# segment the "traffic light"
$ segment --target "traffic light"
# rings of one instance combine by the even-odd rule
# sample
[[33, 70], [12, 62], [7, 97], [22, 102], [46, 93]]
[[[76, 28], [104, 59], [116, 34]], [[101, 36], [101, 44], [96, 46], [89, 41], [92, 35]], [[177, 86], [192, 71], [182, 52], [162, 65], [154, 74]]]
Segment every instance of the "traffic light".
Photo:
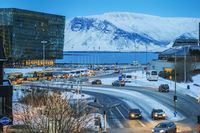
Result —
[[200, 124], [200, 115], [198, 115], [197, 118], [197, 123]]
[[174, 98], [174, 102], [177, 102], [177, 96], [175, 94]]

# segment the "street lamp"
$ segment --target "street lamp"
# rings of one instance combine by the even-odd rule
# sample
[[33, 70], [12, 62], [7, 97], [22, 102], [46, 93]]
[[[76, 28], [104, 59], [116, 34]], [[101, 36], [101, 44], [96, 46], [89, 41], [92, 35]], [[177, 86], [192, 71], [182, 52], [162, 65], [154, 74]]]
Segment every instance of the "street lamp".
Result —
[[175, 81], [174, 88], [175, 88], [174, 95], [174, 116], [176, 117], [177, 110], [176, 107], [177, 100], [176, 89], [177, 76], [176, 71], [177, 57], [176, 58], [177, 54], [177, 50], [180, 48], [174, 48], [175, 52], [175, 58], [174, 71], [175, 71], [174, 74], [175, 79], [173, 80]]
[[45, 62], [44, 64], [45, 60], [45, 44], [47, 44], [47, 41], [46, 40], [42, 40], [41, 42], [43, 45], [43, 66], [45, 70]]

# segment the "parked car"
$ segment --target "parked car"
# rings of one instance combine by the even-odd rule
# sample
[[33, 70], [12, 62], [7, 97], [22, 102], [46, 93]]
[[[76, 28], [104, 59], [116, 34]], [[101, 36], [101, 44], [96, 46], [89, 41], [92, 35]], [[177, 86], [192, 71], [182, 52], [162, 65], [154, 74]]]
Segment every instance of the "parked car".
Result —
[[97, 79], [93, 81], [92, 80], [92, 85], [101, 85], [102, 84], [101, 80]]
[[151, 115], [152, 118], [155, 119], [165, 119], [166, 117], [166, 116], [165, 112], [161, 109], [153, 109]]
[[112, 85], [113, 86], [125, 86], [125, 82], [123, 80], [121, 81], [117, 80], [113, 82]]
[[169, 92], [169, 85], [167, 84], [161, 84], [158, 89], [159, 92]]
[[129, 119], [141, 119], [142, 117], [141, 111], [138, 109], [130, 109], [128, 114], [129, 116], [128, 115]]
[[152, 133], [176, 133], [176, 128], [177, 130], [175, 123], [173, 122], [162, 122], [157, 125], [152, 129]]

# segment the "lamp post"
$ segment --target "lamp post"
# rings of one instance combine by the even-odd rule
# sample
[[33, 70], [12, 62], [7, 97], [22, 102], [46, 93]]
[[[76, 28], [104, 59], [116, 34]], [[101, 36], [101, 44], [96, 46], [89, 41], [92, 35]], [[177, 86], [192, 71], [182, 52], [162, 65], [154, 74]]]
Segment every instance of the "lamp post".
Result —
[[147, 44], [145, 45], [146, 51], [146, 67], [147, 65]]
[[43, 66], [45, 70], [45, 62], [44, 64], [45, 60], [45, 44], [47, 44], [47, 41], [46, 40], [42, 40], [41, 42], [43, 45]]
[[176, 52], [177, 49], [175, 49], [175, 62], [174, 66], [175, 72], [174, 71], [175, 76], [174, 74], [175, 80], [174, 78], [175, 82], [174, 87], [175, 88], [174, 95], [174, 115], [176, 118], [176, 104], [177, 100], [176, 91], [176, 82], [177, 78], [176, 75], [177, 77], [176, 72], [176, 66], [177, 62], [176, 55], [177, 50]]

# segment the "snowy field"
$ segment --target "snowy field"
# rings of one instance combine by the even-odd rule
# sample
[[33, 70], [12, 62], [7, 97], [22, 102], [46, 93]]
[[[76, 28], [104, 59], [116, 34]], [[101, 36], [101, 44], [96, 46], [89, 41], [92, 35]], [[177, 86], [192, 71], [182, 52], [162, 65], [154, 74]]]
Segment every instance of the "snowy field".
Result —
[[[132, 82], [130, 83], [126, 83], [127, 86], [137, 86], [150, 87], [156, 89], [158, 89], [159, 85], [162, 84], [168, 84], [170, 88], [170, 90], [174, 91], [175, 89], [175, 85], [174, 81], [172, 81], [159, 77], [158, 81], [148, 81], [146, 78], [146, 74], [144, 72], [140, 71], [134, 71], [136, 72], [126, 73], [124, 74], [131, 75], [132, 75]], [[177, 83], [176, 86], [178, 92], [181, 93], [188, 95], [197, 99], [200, 97], [200, 86], [195, 86], [194, 84], [198, 84], [200, 85], [199, 80], [200, 82], [200, 75], [198, 75], [193, 77], [193, 82], [191, 83]], [[102, 84], [107, 85], [111, 85], [113, 81], [118, 80], [118, 77], [113, 77], [111, 78], [101, 78], [102, 82]], [[190, 89], [187, 89], [188, 84], [190, 87]]]

